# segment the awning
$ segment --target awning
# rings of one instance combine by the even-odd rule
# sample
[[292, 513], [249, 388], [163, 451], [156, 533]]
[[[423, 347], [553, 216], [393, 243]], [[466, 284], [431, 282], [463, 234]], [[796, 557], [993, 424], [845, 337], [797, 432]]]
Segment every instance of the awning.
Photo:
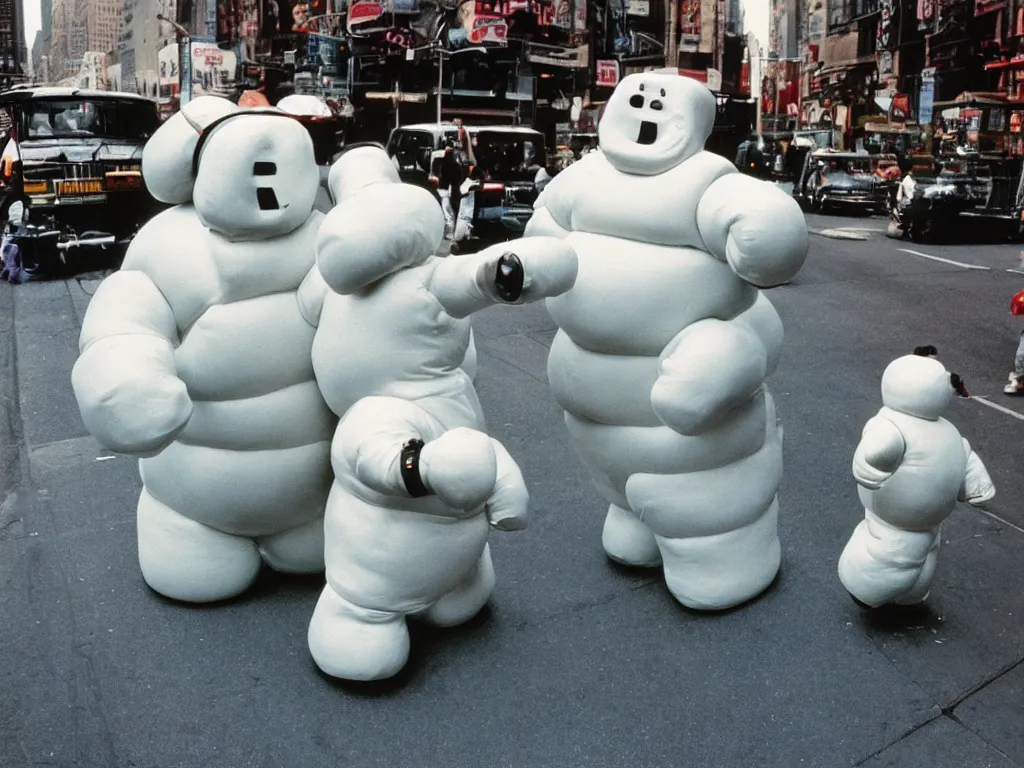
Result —
[[985, 70], [1007, 70], [1024, 69], [1024, 58], [1009, 61], [995, 62], [989, 63], [985, 65]]

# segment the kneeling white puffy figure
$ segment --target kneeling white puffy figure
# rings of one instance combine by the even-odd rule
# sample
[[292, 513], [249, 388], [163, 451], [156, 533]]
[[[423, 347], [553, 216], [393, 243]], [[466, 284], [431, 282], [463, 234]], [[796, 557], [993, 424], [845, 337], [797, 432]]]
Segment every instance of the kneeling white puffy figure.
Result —
[[181, 601], [206, 602], [232, 597], [248, 589], [264, 563], [281, 572], [316, 573], [323, 569], [323, 512], [330, 485], [329, 447], [336, 420], [318, 391], [310, 359], [314, 328], [302, 318], [296, 290], [315, 263], [315, 237], [322, 215], [312, 210], [319, 180], [309, 136], [300, 123], [278, 111], [242, 111], [225, 99], [204, 97], [193, 100], [158, 129], [143, 151], [143, 175], [154, 197], [175, 205], [149, 220], [131, 243], [121, 269], [102, 281], [85, 315], [72, 384], [88, 432], [110, 450], [139, 456], [143, 488], [137, 510], [139, 562], [145, 580], [156, 592]]
[[970, 396], [958, 374], [951, 374], [933, 355], [938, 352], [929, 345], [889, 363], [883, 374], [881, 385], [883, 408], [866, 423], [853, 458], [852, 470], [865, 513], [840, 557], [838, 571], [844, 587], [861, 606], [873, 608], [888, 604], [913, 605], [926, 601], [935, 575], [942, 525], [960, 500], [981, 507], [995, 497], [995, 488], [983, 463], [954, 425], [942, 417], [954, 395]]
[[548, 378], [577, 452], [609, 506], [602, 539], [608, 557], [630, 566], [663, 567], [669, 589], [682, 604], [695, 609], [725, 609], [751, 599], [771, 585], [780, 565], [777, 491], [782, 475], [782, 432], [764, 382], [780, 360], [783, 326], [771, 303], [756, 289], [788, 282], [801, 268], [809, 248], [806, 224], [797, 203], [774, 186], [739, 174], [727, 159], [702, 150], [715, 122], [716, 99], [702, 83], [677, 75], [654, 72], [626, 76], [614, 90], [599, 124], [600, 149], [568, 167], [549, 183], [538, 200], [525, 234], [564, 237], [579, 255], [579, 275], [572, 290], [546, 303], [559, 328], [548, 361]]
[[460, 366], [468, 348], [470, 314], [493, 304], [535, 301], [568, 290], [576, 276], [576, 257], [567, 243], [540, 238], [494, 247], [473, 255], [442, 258], [433, 255], [445, 229], [443, 214], [428, 191], [400, 181], [383, 150], [372, 146], [349, 149], [331, 170], [331, 188], [338, 205], [326, 217], [317, 239], [317, 270], [299, 293], [308, 318], [319, 325], [312, 352], [316, 376], [328, 404], [341, 418], [331, 450], [335, 479], [326, 511], [326, 583], [311, 620], [307, 637], [311, 654], [322, 672], [352, 681], [391, 678], [406, 664], [409, 651], [407, 616], [442, 626], [458, 625], [472, 618], [487, 603], [496, 581], [487, 539], [490, 528], [517, 530], [525, 527], [529, 498], [520, 470], [501, 443], [486, 436], [484, 415], [469, 376]]

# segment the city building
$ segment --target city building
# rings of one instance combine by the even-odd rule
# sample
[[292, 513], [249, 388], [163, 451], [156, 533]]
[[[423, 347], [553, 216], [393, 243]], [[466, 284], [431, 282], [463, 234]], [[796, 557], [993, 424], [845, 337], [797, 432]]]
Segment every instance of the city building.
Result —
[[41, 29], [36, 33], [31, 52], [31, 69], [34, 80], [38, 82], [47, 82], [44, 76], [43, 58], [48, 60], [52, 39], [53, 0], [40, 0]]
[[175, 0], [123, 0], [123, 25], [118, 46], [120, 65], [119, 73], [123, 89], [155, 98], [159, 95], [160, 70], [159, 51], [176, 40], [177, 36], [169, 24], [158, 20], [158, 15], [171, 19], [175, 18]]
[[71, 84], [83, 67], [85, 52], [100, 52], [106, 55], [117, 51], [123, 20], [124, 0], [53, 0], [51, 40], [49, 56], [50, 82]]
[[24, 31], [23, 0], [0, 0], [0, 83], [5, 87], [24, 79], [28, 62]]

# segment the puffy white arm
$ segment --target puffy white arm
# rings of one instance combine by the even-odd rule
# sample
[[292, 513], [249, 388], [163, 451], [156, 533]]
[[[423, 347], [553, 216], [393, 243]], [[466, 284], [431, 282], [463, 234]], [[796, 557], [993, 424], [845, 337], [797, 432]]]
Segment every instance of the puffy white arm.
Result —
[[315, 264], [300, 284], [297, 293], [300, 313], [307, 323], [314, 327], [318, 327], [321, 314], [326, 296], [331, 290]]
[[492, 527], [502, 531], [516, 531], [526, 528], [529, 505], [529, 494], [519, 466], [500, 442], [491, 438], [497, 465], [497, 479], [492, 493], [486, 503], [487, 516]]
[[865, 424], [860, 441], [855, 451], [852, 466], [853, 475], [858, 484], [871, 490], [877, 490], [896, 470], [902, 463], [906, 448], [905, 439], [896, 425], [888, 419], [877, 416], [872, 418]]
[[987, 470], [979, 456], [975, 453], [966, 439], [962, 437], [967, 460], [965, 476], [958, 498], [959, 501], [965, 501], [973, 506], [983, 507], [995, 497], [996, 489]]
[[739, 173], [729, 173], [715, 180], [702, 195], [697, 210], [698, 229], [707, 249], [719, 259], [727, 261], [740, 278], [758, 287], [772, 287], [789, 281], [797, 274], [807, 257], [809, 238], [804, 215], [795, 201], [775, 186]]
[[549, 237], [532, 237], [495, 245], [474, 254], [439, 261], [433, 273], [428, 287], [450, 316], [463, 318], [488, 306], [500, 303], [523, 304], [562, 294], [572, 287], [577, 276], [578, 262], [574, 249], [565, 241]]
[[723, 415], [750, 399], [763, 384], [768, 365], [768, 355], [762, 340], [746, 326], [736, 322], [707, 319], [692, 324], [678, 334], [662, 353], [658, 377], [652, 389], [651, 400], [655, 412], [665, 425], [684, 435], [698, 435]]
[[[422, 440], [438, 431], [437, 424], [428, 413], [410, 401], [387, 397], [366, 397], [352, 406], [341, 421], [331, 451], [354, 471], [357, 479], [372, 490], [391, 496], [412, 497], [413, 493], [403, 476], [401, 463], [403, 450], [410, 440]], [[491, 439], [482, 433], [468, 428], [457, 428], [443, 433], [440, 437], [425, 443], [418, 453], [416, 474], [426, 492], [436, 495], [442, 502], [456, 509], [470, 510], [482, 506], [494, 492], [498, 475], [497, 460]]]
[[80, 355], [72, 370], [72, 384], [85, 427], [102, 445], [113, 451], [144, 456], [160, 453], [188, 423], [193, 407], [186, 386], [177, 376], [174, 353], [178, 340], [177, 326], [173, 312], [160, 290], [144, 272], [123, 269], [105, 279], [95, 293], [84, 318], [80, 341]]

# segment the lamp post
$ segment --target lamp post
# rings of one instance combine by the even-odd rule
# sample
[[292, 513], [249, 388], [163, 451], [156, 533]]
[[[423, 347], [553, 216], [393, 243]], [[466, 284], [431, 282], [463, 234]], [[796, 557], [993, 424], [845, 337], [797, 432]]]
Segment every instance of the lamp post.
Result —
[[[178, 52], [179, 107], [183, 107], [191, 98], [192, 85], [191, 62], [191, 36], [189, 30], [178, 23], [168, 18], [161, 13], [156, 13], [156, 19], [171, 26], [177, 34]], [[182, 49], [183, 42], [185, 47], [184, 53]]]

